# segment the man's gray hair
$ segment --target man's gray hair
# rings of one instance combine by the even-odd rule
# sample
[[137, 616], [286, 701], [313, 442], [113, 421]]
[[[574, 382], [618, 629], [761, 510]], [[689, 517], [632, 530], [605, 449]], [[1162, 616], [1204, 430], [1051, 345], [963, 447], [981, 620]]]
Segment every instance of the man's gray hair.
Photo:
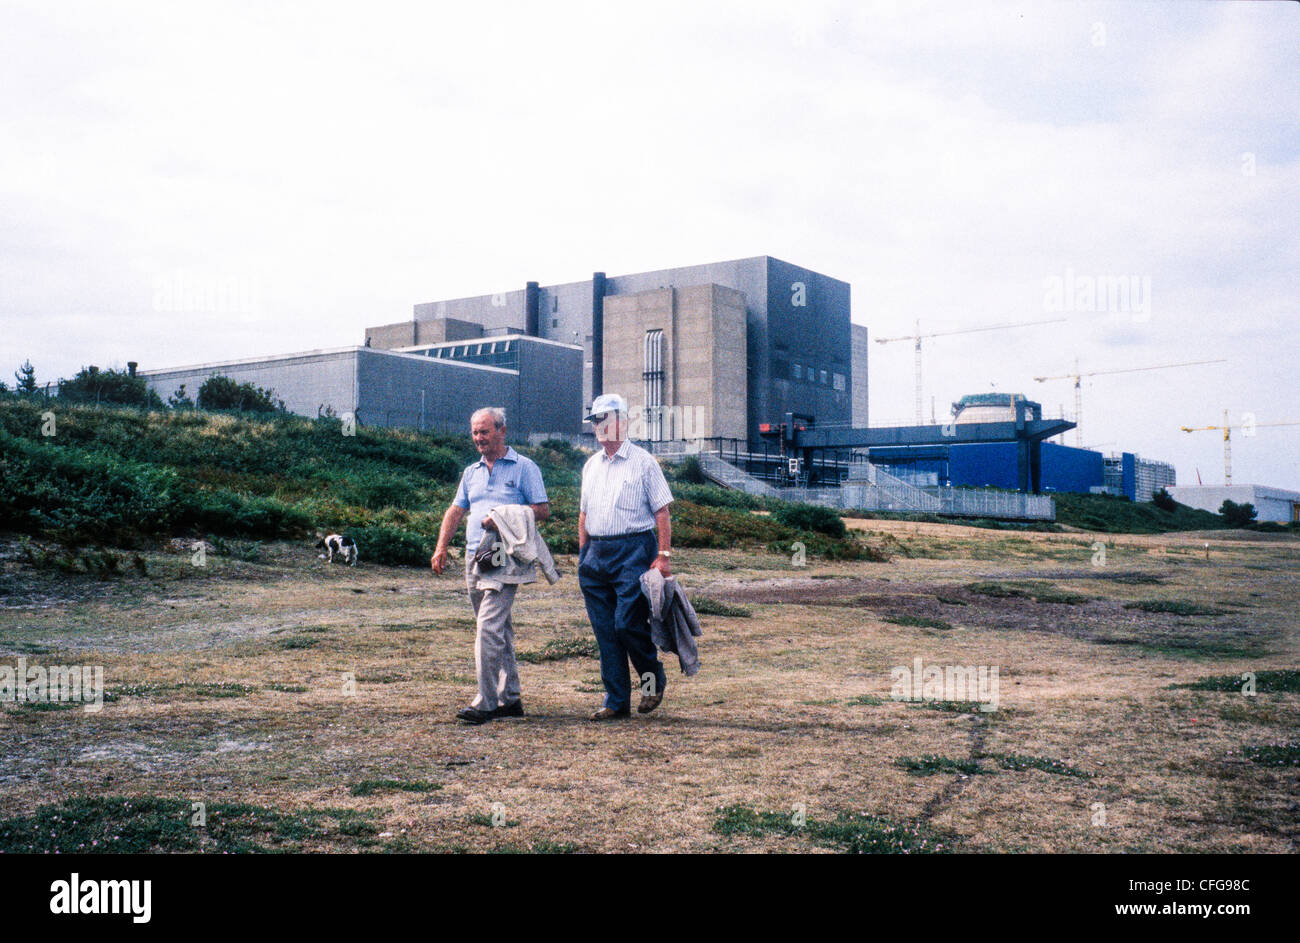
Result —
[[475, 411], [470, 418], [471, 425], [482, 417], [486, 416], [491, 417], [497, 429], [505, 428], [506, 423], [506, 417], [505, 410], [501, 407], [485, 407]]

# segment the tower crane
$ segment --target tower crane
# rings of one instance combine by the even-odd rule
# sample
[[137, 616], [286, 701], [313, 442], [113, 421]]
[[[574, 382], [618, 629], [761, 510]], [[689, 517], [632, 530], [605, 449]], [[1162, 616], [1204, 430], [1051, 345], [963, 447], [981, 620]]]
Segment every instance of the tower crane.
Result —
[[1076, 447], [1082, 447], [1081, 414], [1081, 378], [1086, 377], [1133, 372], [1139, 372], [1194, 365], [1227, 362], [1223, 359], [1183, 362], [1167, 364], [1079, 373], [1077, 357], [1075, 363], [1075, 372], [1063, 375], [1051, 376], [1037, 376], [1032, 379], [1039, 382], [1062, 379], [1074, 379]]
[[922, 339], [942, 336], [1007, 329], [1042, 324], [1064, 322], [1067, 318], [1059, 318], [1037, 321], [1012, 323], [948, 331], [920, 333], [919, 318], [916, 322], [916, 334], [885, 338], [875, 338], [876, 342], [882, 344], [899, 341], [913, 341], [915, 354], [914, 368], [915, 380], [915, 421], [918, 426], [923, 424], [922, 363]]
[[1225, 408], [1223, 426], [1214, 425], [1198, 427], [1180, 427], [1182, 431], [1187, 432], [1218, 430], [1223, 431], [1224, 453], [1224, 485], [1231, 485], [1231, 446], [1230, 433], [1233, 428], [1252, 430], [1262, 426], [1285, 426], [1300, 425], [1300, 421], [1288, 421], [1261, 423], [1244, 423], [1234, 427], [1229, 423], [1228, 412]]

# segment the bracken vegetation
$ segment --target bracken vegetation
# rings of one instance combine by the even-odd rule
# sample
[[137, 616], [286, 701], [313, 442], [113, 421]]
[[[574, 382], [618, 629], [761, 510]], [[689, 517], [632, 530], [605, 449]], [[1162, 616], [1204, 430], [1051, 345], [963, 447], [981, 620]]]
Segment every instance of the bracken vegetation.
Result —
[[[443, 511], [451, 500], [462, 469], [478, 457], [469, 439], [405, 430], [346, 426], [337, 418], [306, 419], [282, 413], [254, 416], [185, 409], [147, 409], [6, 396], [0, 399], [0, 529], [56, 542], [65, 548], [44, 562], [71, 572], [96, 569], [79, 558], [83, 544], [142, 547], [162, 537], [209, 537], [219, 554], [247, 562], [258, 561], [261, 541], [309, 538], [314, 532], [349, 532], [358, 542], [363, 563], [428, 566]], [[824, 508], [811, 513], [710, 486], [677, 482], [673, 510], [674, 542], [682, 547], [743, 547], [787, 554], [800, 542], [808, 555], [834, 559], [883, 559], [878, 553], [851, 536], [822, 533], [830, 528]], [[553, 512], [540, 531], [554, 553], [575, 553], [580, 468], [588, 456], [562, 440], [548, 440], [536, 448], [516, 447], [542, 467]], [[752, 511], [772, 508], [795, 515], [791, 524]], [[453, 545], [463, 546], [463, 528]]]

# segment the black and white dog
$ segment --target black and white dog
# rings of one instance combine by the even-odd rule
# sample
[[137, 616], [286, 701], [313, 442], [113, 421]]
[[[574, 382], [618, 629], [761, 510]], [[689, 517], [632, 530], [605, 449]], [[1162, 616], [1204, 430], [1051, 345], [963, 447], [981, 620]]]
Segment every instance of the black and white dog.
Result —
[[320, 539], [315, 545], [316, 549], [327, 551], [318, 558], [332, 562], [336, 552], [349, 566], [356, 566], [358, 550], [353, 538], [345, 535], [331, 534]]

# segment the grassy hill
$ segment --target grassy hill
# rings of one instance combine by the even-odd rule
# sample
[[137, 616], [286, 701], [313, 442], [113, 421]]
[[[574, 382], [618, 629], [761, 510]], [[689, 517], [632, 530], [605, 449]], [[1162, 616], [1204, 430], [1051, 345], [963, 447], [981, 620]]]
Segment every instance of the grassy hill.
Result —
[[[154, 411], [6, 398], [0, 401], [0, 529], [75, 546], [93, 544], [131, 547], [170, 537], [221, 537], [254, 540], [305, 539], [317, 531], [347, 531], [357, 539], [365, 562], [427, 566], [443, 512], [452, 498], [462, 468], [477, 457], [467, 434], [461, 439], [407, 430], [359, 428], [347, 436], [339, 419], [257, 418], [183, 410]], [[674, 542], [683, 546], [765, 548], [782, 552], [800, 540], [811, 554], [840, 559], [871, 558], [874, 552], [851, 534], [840, 537], [806, 530], [751, 512], [765, 505], [743, 495], [683, 483], [675, 485]], [[547, 484], [553, 515], [541, 530], [553, 552], [576, 553], [577, 508], [581, 466], [587, 455], [559, 442], [556, 448], [517, 448], [540, 464]], [[53, 411], [53, 429], [42, 416]]]
[[[285, 415], [261, 418], [187, 410], [151, 411], [4, 397], [0, 401], [0, 529], [76, 547], [89, 544], [129, 547], [173, 537], [227, 538], [258, 541], [305, 539], [317, 532], [347, 531], [359, 541], [363, 561], [424, 566], [432, 550], [442, 514], [453, 496], [461, 469], [478, 456], [468, 439], [407, 430], [359, 428], [347, 436], [339, 419], [309, 419]], [[835, 559], [879, 559], [881, 555], [853, 535], [819, 526], [794, 506], [684, 480], [674, 482], [674, 542], [681, 546], [754, 548], [786, 553], [800, 541], [810, 554]], [[1169, 511], [1108, 496], [1056, 494], [1057, 523], [1110, 533], [1153, 533], [1226, 527], [1222, 516], [1181, 506]], [[553, 513], [541, 531], [554, 552], [575, 553], [580, 472], [586, 454], [558, 441], [552, 447], [520, 448], [543, 468]], [[996, 528], [1056, 528], [1052, 525], [982, 522]]]
[[1089, 495], [1066, 493], [1054, 493], [1058, 523], [1096, 531], [1111, 533], [1163, 533], [1177, 531], [1220, 529], [1229, 527], [1223, 516], [1179, 504], [1171, 511], [1162, 509], [1149, 502], [1138, 503], [1110, 495]]

